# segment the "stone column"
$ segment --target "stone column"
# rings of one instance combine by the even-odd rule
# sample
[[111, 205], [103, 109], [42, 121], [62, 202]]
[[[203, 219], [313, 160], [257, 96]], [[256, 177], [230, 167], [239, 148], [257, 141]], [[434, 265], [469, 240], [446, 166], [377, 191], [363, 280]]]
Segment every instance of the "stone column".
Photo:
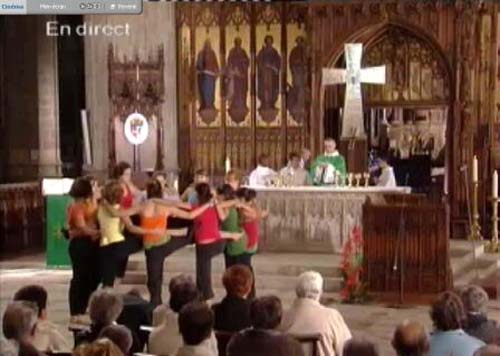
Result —
[[38, 173], [39, 177], [56, 177], [61, 176], [60, 146], [59, 137], [59, 119], [57, 49], [57, 37], [46, 36], [46, 21], [55, 20], [55, 16], [39, 16], [37, 19], [37, 66], [38, 108], [38, 122], [39, 126], [38, 135], [39, 142], [38, 163]]

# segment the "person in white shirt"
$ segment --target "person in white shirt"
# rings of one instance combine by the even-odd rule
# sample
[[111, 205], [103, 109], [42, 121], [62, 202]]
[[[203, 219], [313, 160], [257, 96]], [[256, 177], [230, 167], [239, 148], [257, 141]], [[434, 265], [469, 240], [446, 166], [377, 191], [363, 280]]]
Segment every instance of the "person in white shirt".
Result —
[[308, 271], [300, 274], [296, 287], [296, 293], [297, 297], [294, 301], [290, 309], [284, 312], [280, 329], [291, 334], [296, 334], [317, 333], [321, 335], [318, 351], [318, 356], [341, 356], [343, 352], [343, 348], [345, 343], [353, 337], [342, 316], [337, 310], [323, 306], [319, 302], [323, 289], [323, 279], [319, 273], [314, 271]]
[[269, 185], [270, 181], [273, 177], [277, 175], [276, 171], [270, 168], [268, 162], [270, 157], [266, 154], [261, 154], [258, 159], [258, 164], [256, 168], [252, 171], [249, 177], [249, 186], [265, 186]]
[[182, 335], [183, 343], [176, 354], [176, 356], [218, 356], [219, 352], [215, 343], [215, 349], [211, 339], [213, 336], [214, 314], [208, 305], [204, 302], [191, 302], [183, 307], [179, 315], [179, 322], [178, 320], [179, 329]]
[[305, 169], [301, 167], [301, 162], [300, 157], [297, 153], [293, 152], [289, 156], [289, 161], [287, 165], [280, 170], [280, 176], [284, 177], [284, 178], [289, 185], [294, 186], [300, 186], [309, 185], [309, 174]]
[[38, 313], [38, 318], [32, 341], [32, 345], [38, 350], [44, 352], [68, 352], [72, 350], [71, 346], [67, 341], [67, 340], [58, 329], [56, 325], [47, 319], [47, 303], [48, 295], [46, 289], [38, 285], [29, 285], [22, 288], [15, 293], [14, 298], [15, 301], [23, 301], [31, 303], [36, 306]]
[[394, 172], [393, 167], [388, 164], [388, 162], [384, 159], [380, 159], [380, 163], [379, 165], [381, 169], [381, 175], [378, 177], [377, 182], [377, 186], [381, 187], [385, 187], [392, 188], [396, 187], [397, 185]]

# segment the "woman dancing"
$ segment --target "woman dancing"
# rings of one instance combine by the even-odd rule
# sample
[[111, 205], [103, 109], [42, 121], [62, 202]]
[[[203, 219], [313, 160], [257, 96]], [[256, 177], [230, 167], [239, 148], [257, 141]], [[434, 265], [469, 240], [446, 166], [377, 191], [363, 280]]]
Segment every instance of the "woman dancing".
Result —
[[99, 268], [97, 263], [99, 254], [99, 244], [98, 242], [100, 234], [97, 225], [97, 203], [96, 198], [97, 189], [93, 190], [93, 180], [89, 177], [80, 177], [75, 180], [70, 190], [69, 194], [74, 200], [68, 209], [67, 220], [69, 240], [69, 253], [72, 265], [73, 276], [70, 282], [69, 294], [70, 318], [70, 323], [84, 323], [86, 319], [82, 316], [85, 314], [90, 296], [99, 284]]

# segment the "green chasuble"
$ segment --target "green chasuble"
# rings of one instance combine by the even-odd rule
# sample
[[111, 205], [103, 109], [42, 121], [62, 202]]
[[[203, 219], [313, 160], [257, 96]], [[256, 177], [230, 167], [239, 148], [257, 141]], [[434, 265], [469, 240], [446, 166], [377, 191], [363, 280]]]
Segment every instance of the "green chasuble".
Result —
[[[344, 178], [346, 174], [346, 166], [344, 157], [339, 154], [334, 155], [322, 155], [318, 156], [312, 164], [310, 170], [310, 175], [313, 182], [315, 185], [334, 184], [334, 172], [339, 172]], [[323, 167], [326, 165], [328, 167]]]

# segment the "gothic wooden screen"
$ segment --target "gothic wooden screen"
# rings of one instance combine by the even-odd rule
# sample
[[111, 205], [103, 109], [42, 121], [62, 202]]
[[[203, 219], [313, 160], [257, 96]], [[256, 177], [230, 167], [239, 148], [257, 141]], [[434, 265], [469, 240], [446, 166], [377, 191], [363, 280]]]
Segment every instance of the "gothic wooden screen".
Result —
[[305, 20], [307, 8], [301, 6], [282, 3], [276, 5], [252, 4], [176, 4], [178, 35], [179, 161], [182, 176], [191, 173], [194, 168], [206, 168], [211, 175], [223, 175], [225, 157], [229, 157], [233, 166], [247, 172], [254, 167], [256, 158], [262, 153], [270, 154], [273, 168], [281, 167], [286, 161], [287, 154], [308, 145], [310, 89], [310, 59], [307, 41]]

